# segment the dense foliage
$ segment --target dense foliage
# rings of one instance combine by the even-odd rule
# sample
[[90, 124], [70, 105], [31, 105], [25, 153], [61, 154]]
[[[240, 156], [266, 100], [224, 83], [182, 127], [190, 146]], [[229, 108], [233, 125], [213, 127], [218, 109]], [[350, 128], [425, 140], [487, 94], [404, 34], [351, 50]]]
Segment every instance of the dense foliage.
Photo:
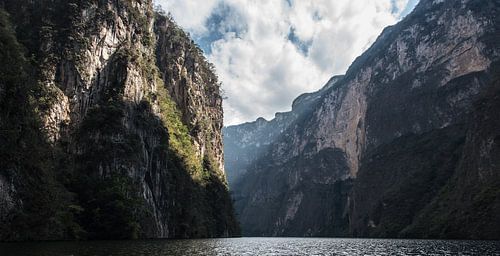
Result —
[[12, 202], [13, 211], [3, 222], [0, 226], [0, 238], [12, 240], [19, 239], [37, 239], [38, 237], [53, 238], [64, 236], [71, 236], [79, 230], [79, 226], [73, 222], [73, 215], [70, 206], [71, 196], [62, 185], [58, 182], [54, 162], [54, 155], [51, 146], [46, 142], [44, 134], [41, 129], [41, 123], [36, 111], [40, 107], [35, 97], [42, 94], [43, 88], [37, 85], [33, 78], [35, 70], [26, 56], [26, 52], [18, 42], [7, 15], [4, 11], [0, 10], [0, 74], [0, 164], [0, 176], [12, 181], [16, 188], [14, 196], [20, 198]]
[[[0, 18], [1, 59], [0, 68], [0, 179], [13, 188], [10, 194], [2, 194], [1, 199], [12, 200], [1, 206], [0, 217], [8, 213], [7, 219], [0, 219], [0, 240], [91, 239], [126, 239], [163, 236], [174, 237], [211, 237], [238, 234], [225, 181], [221, 176], [221, 171], [208, 150], [206, 154], [198, 153], [193, 137], [193, 129], [183, 118], [183, 109], [175, 102], [159, 74], [154, 53], [156, 43], [151, 28], [154, 16], [152, 9], [133, 1], [119, 1], [111, 5], [106, 1], [15, 1], [6, 0], [0, 3], [12, 16], [2, 10]], [[60, 95], [68, 93], [66, 85], [89, 80], [97, 85], [97, 94], [77, 123], [59, 123], [60, 137], [55, 142], [48, 138], [42, 124], [54, 105], [60, 104]], [[95, 77], [85, 66], [92, 60], [86, 52], [91, 42], [89, 38], [99, 32], [103, 25], [117, 29], [118, 18], [130, 31], [130, 40], [122, 43]], [[127, 85], [140, 89], [141, 99], [128, 99], [125, 92]], [[84, 20], [82, 8], [94, 8], [96, 20]], [[218, 83], [208, 81], [207, 86], [218, 91]], [[168, 230], [159, 231], [158, 226], [167, 223]], [[191, 40], [183, 33], [182, 40]], [[197, 59], [204, 65], [205, 58]], [[70, 113], [77, 116], [81, 113]]]

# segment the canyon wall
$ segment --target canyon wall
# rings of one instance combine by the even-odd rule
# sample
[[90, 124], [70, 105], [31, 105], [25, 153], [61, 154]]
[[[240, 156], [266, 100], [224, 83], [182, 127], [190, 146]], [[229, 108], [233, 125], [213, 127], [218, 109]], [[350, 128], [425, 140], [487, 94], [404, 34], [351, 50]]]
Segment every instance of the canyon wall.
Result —
[[[466, 238], [498, 238], [498, 223], [493, 215], [498, 214], [498, 191], [495, 187], [499, 179], [496, 150], [498, 146], [492, 127], [498, 128], [492, 116], [496, 108], [491, 100], [498, 85], [493, 78], [497, 75], [500, 50], [498, 42], [499, 27], [498, 12], [500, 8], [498, 2], [473, 0], [455, 1], [422, 0], [411, 13], [396, 25], [386, 28], [371, 47], [353, 62], [344, 76], [339, 77], [319, 91], [299, 97], [296, 101], [312, 96], [306, 111], [299, 113], [294, 110], [279, 116], [294, 116], [283, 121], [278, 116], [270, 121], [263, 120], [225, 128], [225, 146], [234, 151], [228, 154], [226, 167], [244, 235], [303, 236], [410, 237]], [[491, 130], [478, 132], [477, 117]], [[255, 142], [259, 143], [261, 149], [255, 150]], [[487, 107], [476, 107], [489, 101]], [[233, 163], [243, 157], [245, 161]]]
[[211, 64], [206, 61], [201, 51], [185, 33], [167, 16], [153, 9], [152, 1], [113, 1], [109, 0], [61, 1], [57, 0], [19, 1], [1, 0], [0, 4], [2, 15], [2, 59], [14, 59], [16, 63], [3, 66], [2, 72], [19, 71], [9, 76], [2, 74], [1, 104], [2, 148], [0, 176], [1, 186], [0, 239], [6, 240], [161, 238], [216, 237], [238, 235], [238, 225], [234, 216], [223, 169], [222, 127], [223, 115], [220, 86]]

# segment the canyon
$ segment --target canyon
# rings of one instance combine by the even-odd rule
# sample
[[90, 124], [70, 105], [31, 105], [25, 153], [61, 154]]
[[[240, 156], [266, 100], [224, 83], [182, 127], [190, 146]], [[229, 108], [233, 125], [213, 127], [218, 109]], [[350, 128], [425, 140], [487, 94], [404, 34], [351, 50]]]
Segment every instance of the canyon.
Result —
[[256, 121], [224, 128], [224, 140], [226, 156], [226, 169], [237, 214], [245, 236], [326, 236], [488, 239], [499, 239], [500, 222], [496, 216], [500, 213], [499, 188], [500, 181], [498, 108], [499, 68], [499, 3], [495, 1], [464, 0], [460, 1], [422, 0], [411, 13], [397, 24], [386, 28], [369, 49], [355, 60], [344, 75], [334, 77], [319, 91], [301, 95], [293, 102], [291, 111], [276, 114], [274, 119], [268, 121], [260, 117]]

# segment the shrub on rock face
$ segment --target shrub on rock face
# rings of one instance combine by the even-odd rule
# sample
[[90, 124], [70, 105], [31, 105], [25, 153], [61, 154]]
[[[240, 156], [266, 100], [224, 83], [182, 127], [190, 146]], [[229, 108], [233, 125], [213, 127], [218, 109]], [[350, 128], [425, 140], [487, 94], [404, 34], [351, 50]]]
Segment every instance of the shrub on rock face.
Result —
[[[215, 164], [203, 165], [205, 156], [222, 159], [220, 128], [222, 124], [222, 105], [216, 101], [219, 85], [216, 80], [205, 78], [194, 83], [188, 81], [188, 76], [174, 78], [165, 83], [159, 72], [157, 49], [168, 49], [163, 53], [182, 63], [191, 63], [184, 66], [193, 77], [201, 77], [196, 67], [208, 65], [197, 47], [176, 25], [166, 28], [165, 32], [177, 34], [177, 52], [171, 52], [171, 37], [156, 44], [159, 31], [151, 27], [158, 16], [154, 14], [150, 1], [23, 1], [5, 0], [1, 6], [10, 13], [16, 31], [9, 27], [7, 15], [2, 12], [1, 26], [2, 60], [0, 72], [5, 72], [0, 79], [0, 127], [0, 165], [6, 169], [0, 169], [0, 185], [16, 189], [0, 194], [0, 202], [8, 202], [8, 209], [0, 211], [0, 239], [20, 240], [85, 238], [94, 239], [153, 237], [201, 237], [229, 235], [238, 232], [221, 169], [216, 159], [209, 160]], [[186, 97], [184, 102], [168, 86], [174, 83], [181, 85], [175, 92]], [[177, 63], [166, 62], [162, 69], [172, 69]], [[216, 77], [207, 69], [202, 77]], [[184, 61], [182, 52], [190, 52], [189, 60]], [[203, 101], [190, 101], [194, 95]], [[201, 85], [216, 89], [207, 91]], [[28, 49], [24, 55], [21, 44]]]

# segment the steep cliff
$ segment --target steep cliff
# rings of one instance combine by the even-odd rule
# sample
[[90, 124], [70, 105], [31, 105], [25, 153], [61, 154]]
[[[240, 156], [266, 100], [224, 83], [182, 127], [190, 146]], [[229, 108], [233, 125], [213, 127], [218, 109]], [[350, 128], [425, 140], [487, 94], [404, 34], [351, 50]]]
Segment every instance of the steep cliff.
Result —
[[[469, 167], [463, 167], [469, 151], [467, 144], [476, 103], [487, 89], [496, 86], [491, 84], [492, 75], [499, 71], [493, 69], [499, 59], [500, 49], [498, 42], [499, 26], [498, 17], [499, 3], [495, 1], [442, 1], [422, 0], [411, 14], [395, 26], [386, 28], [373, 45], [353, 63], [343, 77], [323, 92], [307, 112], [301, 114], [288, 124], [271, 132], [273, 138], [258, 156], [245, 156], [252, 161], [245, 164], [245, 174], [237, 177], [233, 191], [244, 234], [255, 235], [329, 235], [378, 236], [448, 237], [452, 235], [442, 230], [430, 232], [432, 228], [451, 228], [445, 225], [447, 220], [462, 219], [458, 200], [453, 203], [455, 211], [443, 213], [439, 227], [426, 220], [425, 215], [434, 214], [430, 208], [444, 202], [445, 190], [454, 187], [453, 182], [463, 175], [461, 169], [468, 168], [480, 173], [486, 159], [497, 159], [493, 150], [481, 152], [487, 157], [475, 159], [478, 163]], [[467, 238], [477, 237], [465, 231], [477, 223], [472, 222], [459, 228], [453, 225], [454, 237]], [[498, 208], [484, 201], [485, 215], [491, 218], [482, 221], [491, 223]], [[487, 163], [491, 179], [498, 181], [499, 175], [497, 165]], [[480, 182], [470, 181], [471, 193], [479, 193], [486, 187]], [[238, 173], [240, 169], [226, 165], [227, 173]], [[225, 132], [241, 130], [247, 125], [226, 128]], [[235, 140], [225, 145], [245, 145], [244, 141]], [[258, 137], [247, 137], [245, 141], [259, 141]], [[254, 129], [244, 132], [250, 136], [255, 136]], [[494, 231], [482, 237], [495, 238]], [[462, 188], [454, 188], [452, 194], [457, 194]], [[476, 141], [495, 141], [482, 137]], [[224, 138], [239, 138], [230, 134]], [[475, 219], [480, 219], [476, 213], [471, 213]], [[476, 229], [486, 231], [486, 227]]]
[[412, 225], [406, 228], [402, 232], [404, 236], [439, 237], [459, 238], [464, 236], [476, 239], [499, 239], [500, 221], [497, 216], [500, 212], [500, 180], [498, 172], [500, 169], [500, 69], [498, 62], [494, 68], [494, 77], [490, 87], [484, 91], [474, 105], [467, 121], [467, 131], [465, 135], [462, 154], [457, 164], [457, 169], [447, 184], [439, 193], [435, 200], [424, 208]]
[[[2, 67], [2, 72], [11, 72], [10, 67], [20, 70], [10, 76], [2, 76], [2, 129], [2, 149], [0, 174], [2, 210], [0, 214], [1, 239], [5, 240], [95, 238], [177, 237], [209, 237], [238, 235], [238, 227], [233, 214], [224, 174], [221, 134], [223, 116], [219, 84], [211, 66], [204, 58], [201, 51], [171, 19], [153, 10], [152, 1], [112, 1], [108, 0], [68, 1], [51, 0], [41, 1], [16, 1], [2, 0], [0, 4], [2, 8], [2, 54], [17, 64]], [[23, 104], [20, 112], [13, 111], [19, 102]], [[18, 138], [12, 136], [8, 131], [17, 131]], [[14, 103], [11, 95], [20, 95]]]
[[256, 121], [234, 126], [223, 127], [225, 156], [225, 165], [228, 170], [227, 175], [229, 184], [236, 184], [239, 178], [245, 174], [247, 169], [252, 169], [250, 165], [260, 158], [265, 156], [263, 155], [271, 144], [293, 123], [301, 116], [308, 113], [327, 90], [342, 78], [342, 76], [336, 76], [331, 78], [321, 90], [313, 93], [306, 93], [299, 96], [292, 104], [292, 110], [288, 112], [276, 113], [274, 119], [268, 121], [263, 118], [256, 119]]

